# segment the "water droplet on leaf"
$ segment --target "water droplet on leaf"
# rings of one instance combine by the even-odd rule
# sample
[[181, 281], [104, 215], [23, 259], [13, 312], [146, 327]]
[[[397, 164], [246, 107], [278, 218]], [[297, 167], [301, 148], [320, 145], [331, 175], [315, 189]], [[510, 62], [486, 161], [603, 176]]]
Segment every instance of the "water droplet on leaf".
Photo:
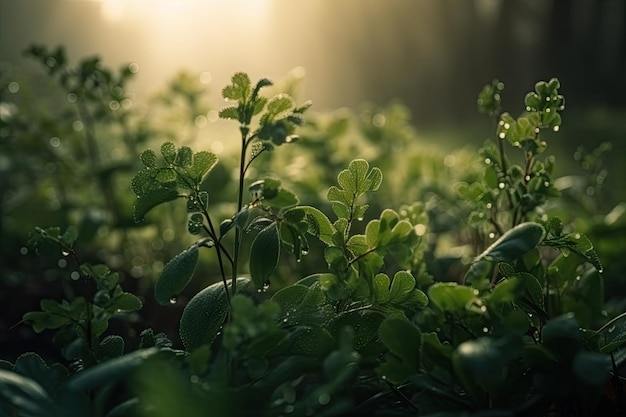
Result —
[[171, 305], [172, 304], [176, 304], [177, 302], [177, 298], [178, 297], [174, 296], [172, 297], [171, 297], [169, 301]]

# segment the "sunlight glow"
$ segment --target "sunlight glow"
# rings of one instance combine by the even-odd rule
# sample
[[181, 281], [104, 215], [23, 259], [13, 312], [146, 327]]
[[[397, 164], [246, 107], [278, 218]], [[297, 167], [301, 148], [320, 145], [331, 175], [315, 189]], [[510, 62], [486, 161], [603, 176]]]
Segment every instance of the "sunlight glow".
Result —
[[96, 0], [100, 2], [102, 15], [107, 21], [116, 22], [128, 18], [135, 18], [140, 16], [147, 19], [157, 16], [164, 18], [174, 19], [183, 15], [192, 15], [205, 12], [209, 10], [216, 14], [215, 11], [227, 12], [237, 12], [238, 15], [242, 15], [259, 18], [268, 8], [269, 0], [231, 0], [227, 1], [215, 0]]

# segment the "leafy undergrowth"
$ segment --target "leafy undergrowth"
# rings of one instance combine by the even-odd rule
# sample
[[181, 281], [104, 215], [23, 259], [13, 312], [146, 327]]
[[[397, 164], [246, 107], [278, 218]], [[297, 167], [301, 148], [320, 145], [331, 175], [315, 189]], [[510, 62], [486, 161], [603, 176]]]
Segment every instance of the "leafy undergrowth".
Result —
[[[311, 197], [320, 180], [319, 168], [336, 166], [332, 153], [315, 153], [305, 147], [338, 134], [342, 120], [304, 122], [310, 103], [299, 105], [286, 93], [264, 95], [273, 83], [265, 78], [253, 84], [245, 73], [236, 73], [221, 94], [231, 104], [218, 115], [238, 125], [239, 147], [235, 179], [226, 185], [210, 178], [221, 173], [217, 154], [168, 141], [157, 150], [137, 151], [141, 165], [129, 182], [135, 196], [134, 209], [117, 217], [137, 222], [136, 228], [159, 226], [150, 216], [164, 207], [172, 206], [173, 219], [195, 240], [165, 263], [149, 298], [124, 290], [124, 277], [110, 266], [82, 261], [78, 226], [35, 228], [28, 240], [28, 253], [60, 252], [68, 280], [82, 283], [83, 291], [58, 300], [42, 299], [39, 310], [25, 313], [23, 319], [36, 333], [51, 332], [62, 359], [54, 361], [26, 352], [13, 362], [0, 361], [0, 413], [9, 416], [249, 416], [400, 416], [617, 416], [626, 413], [624, 381], [620, 374], [626, 340], [626, 314], [605, 304], [603, 262], [577, 219], [557, 217], [571, 206], [555, 174], [556, 158], [547, 153], [548, 137], [558, 133], [565, 104], [557, 79], [539, 83], [524, 98], [525, 111], [517, 118], [499, 108], [504, 85], [496, 79], [479, 93], [478, 108], [495, 121], [495, 133], [466, 164], [446, 164], [460, 172], [419, 184], [419, 174], [400, 184], [423, 198], [391, 206], [403, 194], [392, 171], [394, 193], [385, 194], [385, 176], [394, 166], [380, 156], [354, 159], [336, 171], [321, 200]], [[94, 61], [87, 61], [77, 73], [60, 68], [64, 55], [34, 47], [32, 51], [80, 102], [84, 118], [97, 100], [96, 89], [117, 81]], [[143, 328], [136, 344], [110, 331], [112, 321], [132, 321], [144, 303], [154, 300], [166, 309], [192, 291], [180, 314], [179, 343], [157, 329]], [[310, 162], [312, 184], [279, 175], [281, 147], [297, 147], [300, 141]], [[217, 283], [190, 285], [201, 278], [197, 269], [204, 255], [211, 257]], [[393, 140], [380, 134], [386, 117], [378, 113], [361, 126], [370, 138]], [[307, 194], [305, 205], [290, 184]], [[255, 177], [271, 167], [272, 175]], [[103, 190], [112, 185], [103, 177]], [[318, 262], [302, 266], [313, 257]]]

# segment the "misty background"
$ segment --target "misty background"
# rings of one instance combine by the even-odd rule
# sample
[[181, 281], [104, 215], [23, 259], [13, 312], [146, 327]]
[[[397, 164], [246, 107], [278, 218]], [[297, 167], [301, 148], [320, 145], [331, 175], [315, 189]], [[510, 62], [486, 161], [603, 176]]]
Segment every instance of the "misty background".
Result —
[[220, 89], [234, 71], [247, 71], [253, 78], [264, 77], [279, 79], [290, 73], [304, 77], [302, 97], [313, 99], [315, 110], [324, 111], [343, 106], [355, 107], [365, 100], [381, 104], [395, 98], [410, 107], [416, 126], [462, 125], [477, 119], [474, 98], [483, 85], [497, 77], [506, 84], [504, 107], [514, 113], [521, 111], [521, 99], [536, 81], [556, 77], [560, 79], [568, 110], [579, 112], [592, 108], [625, 109], [626, 101], [626, 8], [625, 0], [343, 0], [329, 1], [307, 0], [198, 1], [190, 0], [0, 0], [0, 60], [27, 72], [36, 68], [35, 63], [25, 61], [21, 52], [33, 42], [53, 46], [64, 44], [72, 61], [97, 53], [105, 64], [115, 68], [125, 63], [136, 62], [141, 70], [132, 86], [139, 98], [156, 89], [181, 68], [196, 72], [208, 72], [216, 89]]

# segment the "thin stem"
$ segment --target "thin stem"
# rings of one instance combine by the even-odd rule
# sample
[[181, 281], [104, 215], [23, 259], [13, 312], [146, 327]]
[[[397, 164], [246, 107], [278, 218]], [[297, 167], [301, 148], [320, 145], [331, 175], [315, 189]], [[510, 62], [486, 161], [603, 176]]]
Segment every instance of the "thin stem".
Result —
[[[237, 212], [241, 211], [243, 204], [243, 196], [244, 182], [246, 170], [246, 153], [249, 142], [248, 138], [249, 130], [248, 126], [240, 126], [241, 138], [241, 144], [240, 163], [239, 176], [238, 199]], [[233, 296], [237, 293], [237, 276], [238, 264], [241, 242], [241, 230], [236, 227], [235, 234], [235, 238], [233, 258], [233, 262], [231, 286], [231, 292]]]

